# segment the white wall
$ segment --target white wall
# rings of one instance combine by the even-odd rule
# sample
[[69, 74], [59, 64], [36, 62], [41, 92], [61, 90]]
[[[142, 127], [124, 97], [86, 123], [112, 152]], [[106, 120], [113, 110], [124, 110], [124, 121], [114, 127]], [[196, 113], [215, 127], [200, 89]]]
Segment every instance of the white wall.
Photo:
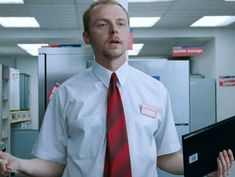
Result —
[[235, 52], [234, 48], [235, 44], [235, 31], [222, 31], [222, 30], [217, 33], [216, 40], [215, 50], [216, 52], [216, 62], [215, 60], [216, 66], [217, 88], [217, 112], [218, 120], [222, 120], [227, 118], [233, 115], [235, 115], [235, 86], [231, 87], [222, 87], [218, 86], [219, 76], [235, 76]]
[[0, 57], [0, 64], [4, 64], [4, 65], [14, 68], [16, 67], [16, 58], [14, 57]]
[[202, 55], [194, 57], [191, 58], [191, 63], [190, 61], [191, 67], [191, 74], [201, 74], [205, 76], [206, 77], [212, 78], [216, 78], [216, 74], [215, 53], [215, 41], [213, 37], [208, 43], [203, 46], [204, 48], [204, 52]]

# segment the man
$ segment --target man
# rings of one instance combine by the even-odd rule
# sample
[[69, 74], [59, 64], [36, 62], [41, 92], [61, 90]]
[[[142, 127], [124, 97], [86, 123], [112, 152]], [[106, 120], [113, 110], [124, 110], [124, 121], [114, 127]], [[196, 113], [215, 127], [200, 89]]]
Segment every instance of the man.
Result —
[[[121, 98], [125, 115], [125, 127], [127, 134], [128, 145], [125, 151], [128, 155], [130, 169], [126, 169], [128, 175], [123, 175], [122, 170], [117, 171], [115, 175], [121, 177], [127, 176], [138, 177], [158, 177], [157, 173], [156, 166], [166, 171], [176, 174], [183, 174], [183, 161], [182, 154], [178, 152], [180, 148], [171, 110], [168, 93], [163, 85], [158, 81], [152, 78], [128, 65], [126, 58], [126, 50], [128, 49], [129, 35], [129, 21], [128, 14], [122, 6], [114, 1], [103, 0], [95, 3], [84, 13], [84, 31], [83, 35], [85, 43], [91, 45], [94, 51], [96, 62], [93, 67], [78, 74], [69, 79], [58, 88], [48, 106], [38, 140], [34, 148], [33, 152], [37, 158], [28, 160], [16, 158], [6, 153], [0, 153], [1, 174], [6, 175], [12, 168], [28, 176], [50, 177], [54, 176], [73, 177], [110, 177], [113, 169], [119, 169], [118, 164], [114, 167], [110, 163], [106, 163], [110, 161], [111, 151], [107, 152], [108, 145], [106, 137], [108, 136], [106, 122], [107, 102], [107, 94], [112, 73], [115, 72], [117, 79], [118, 77], [117, 85]], [[209, 175], [213, 177], [224, 177], [229, 173], [233, 159], [233, 153], [229, 150], [220, 153], [218, 159], [218, 170]], [[120, 164], [127, 161], [118, 160]], [[118, 148], [115, 144], [113, 148]], [[147, 112], [151, 109], [152, 113]]]

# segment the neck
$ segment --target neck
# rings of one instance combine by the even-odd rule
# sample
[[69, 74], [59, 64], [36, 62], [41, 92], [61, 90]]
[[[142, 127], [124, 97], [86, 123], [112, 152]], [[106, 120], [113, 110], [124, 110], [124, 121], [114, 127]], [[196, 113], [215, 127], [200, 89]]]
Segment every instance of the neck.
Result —
[[125, 63], [126, 59], [126, 57], [120, 57], [122, 58], [110, 59], [104, 59], [96, 58], [96, 62], [101, 65], [107, 69], [111, 71], [115, 71]]

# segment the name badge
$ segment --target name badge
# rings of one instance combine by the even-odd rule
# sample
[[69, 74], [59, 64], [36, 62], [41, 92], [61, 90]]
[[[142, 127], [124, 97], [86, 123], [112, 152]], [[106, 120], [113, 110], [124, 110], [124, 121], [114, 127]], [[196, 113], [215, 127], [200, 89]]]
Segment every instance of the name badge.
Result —
[[149, 116], [147, 117], [156, 118], [157, 116], [157, 107], [147, 104], [142, 104], [140, 110], [142, 115]]

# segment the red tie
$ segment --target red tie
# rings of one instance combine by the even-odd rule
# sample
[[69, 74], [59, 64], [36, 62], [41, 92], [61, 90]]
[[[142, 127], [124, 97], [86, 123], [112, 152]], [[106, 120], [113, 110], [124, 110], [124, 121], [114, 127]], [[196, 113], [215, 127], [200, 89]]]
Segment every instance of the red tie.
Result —
[[127, 133], [126, 131], [125, 118], [124, 112], [120, 95], [118, 88], [116, 84], [116, 83], [118, 79], [115, 73], [113, 73], [111, 77], [108, 93], [107, 108], [107, 143], [105, 160], [104, 177], [131, 177], [131, 168], [129, 151]]

